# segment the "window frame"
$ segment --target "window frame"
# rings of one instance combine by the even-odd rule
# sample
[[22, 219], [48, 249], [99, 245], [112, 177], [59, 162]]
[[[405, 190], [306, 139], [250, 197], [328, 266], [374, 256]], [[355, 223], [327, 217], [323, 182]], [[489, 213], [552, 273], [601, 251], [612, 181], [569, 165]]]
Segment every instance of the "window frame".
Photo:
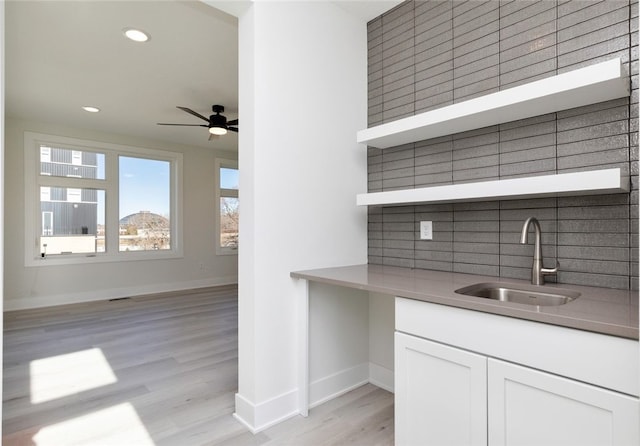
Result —
[[238, 169], [238, 161], [229, 159], [220, 158], [216, 158], [215, 163], [215, 179], [216, 183], [215, 210], [215, 237], [216, 255], [238, 255], [238, 246], [234, 247], [223, 247], [220, 242], [221, 238], [221, 220], [220, 199], [224, 197], [239, 198], [239, 189], [225, 189], [221, 188], [221, 177], [220, 172], [221, 168]]
[[[182, 153], [95, 141], [31, 132], [24, 132], [25, 228], [25, 267], [53, 265], [62, 265], [183, 258], [183, 205], [182, 201], [183, 179], [183, 157]], [[120, 156], [166, 161], [170, 162], [170, 212], [171, 248], [167, 250], [119, 251], [119, 165], [118, 161]], [[41, 186], [105, 190], [105, 252], [69, 254], [41, 257], [40, 248], [41, 227], [40, 190]], [[87, 151], [105, 153], [105, 179], [82, 178], [41, 175], [40, 168], [40, 145], [59, 146], [71, 150]]]

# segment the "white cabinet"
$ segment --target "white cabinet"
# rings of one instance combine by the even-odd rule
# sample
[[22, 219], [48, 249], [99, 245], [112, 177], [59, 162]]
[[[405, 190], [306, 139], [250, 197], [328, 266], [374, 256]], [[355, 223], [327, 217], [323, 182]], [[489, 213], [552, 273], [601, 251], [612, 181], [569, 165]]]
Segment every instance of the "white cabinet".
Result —
[[499, 446], [518, 445], [525, 446], [550, 445], [575, 446], [636, 445], [640, 443], [638, 400], [625, 395], [499, 360], [488, 359], [488, 384], [489, 444]]
[[395, 338], [395, 444], [400, 445], [487, 445], [487, 428], [486, 357], [397, 332]]
[[640, 431], [638, 420], [640, 416], [638, 399], [626, 395], [558, 376], [487, 357], [482, 355], [402, 333], [395, 332], [395, 443], [399, 446], [428, 445], [440, 446], [457, 445], [524, 446], [590, 446], [630, 446], [640, 444]]
[[640, 442], [640, 404], [637, 397], [638, 345], [636, 341], [428, 303], [410, 299], [396, 298], [395, 368], [395, 416], [396, 446], [480, 445], [499, 446], [542, 445], [549, 446], [594, 445], [637, 446]]

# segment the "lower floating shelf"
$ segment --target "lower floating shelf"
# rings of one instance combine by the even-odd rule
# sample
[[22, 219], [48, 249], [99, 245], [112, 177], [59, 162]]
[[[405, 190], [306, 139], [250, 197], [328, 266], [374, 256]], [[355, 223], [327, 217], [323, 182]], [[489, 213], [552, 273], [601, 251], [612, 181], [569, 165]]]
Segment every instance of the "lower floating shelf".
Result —
[[598, 170], [509, 179], [457, 184], [362, 194], [357, 194], [357, 206], [394, 206], [429, 203], [485, 201], [494, 200], [507, 200], [553, 196], [566, 196], [608, 194], [629, 192], [630, 184], [628, 175], [623, 175], [620, 168]]

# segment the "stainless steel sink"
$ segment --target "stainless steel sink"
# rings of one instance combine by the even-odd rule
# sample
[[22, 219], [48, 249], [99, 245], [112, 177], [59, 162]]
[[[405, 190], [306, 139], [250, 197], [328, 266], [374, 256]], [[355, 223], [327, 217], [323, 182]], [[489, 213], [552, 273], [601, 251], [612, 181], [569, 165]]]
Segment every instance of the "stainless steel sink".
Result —
[[574, 300], [580, 296], [579, 292], [570, 290], [546, 286], [526, 285], [514, 284], [503, 282], [494, 282], [492, 283], [479, 283], [455, 290], [456, 293], [502, 301], [518, 303], [539, 306], [554, 306], [563, 305]]

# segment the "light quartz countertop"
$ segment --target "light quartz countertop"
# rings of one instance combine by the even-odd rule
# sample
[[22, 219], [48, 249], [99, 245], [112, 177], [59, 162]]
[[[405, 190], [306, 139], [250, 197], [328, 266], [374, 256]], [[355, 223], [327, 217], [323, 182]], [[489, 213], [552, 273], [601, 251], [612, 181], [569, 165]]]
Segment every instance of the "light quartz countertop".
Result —
[[454, 290], [470, 285], [483, 282], [498, 282], [528, 284], [528, 281], [467, 274], [376, 265], [355, 265], [349, 266], [291, 272], [291, 277], [363, 290], [489, 313], [594, 332], [637, 340], [639, 335], [638, 291], [616, 290], [612, 289], [560, 284], [547, 284], [551, 287], [568, 289], [580, 292], [581, 296], [565, 305], [555, 306], [534, 306], [458, 294]]

